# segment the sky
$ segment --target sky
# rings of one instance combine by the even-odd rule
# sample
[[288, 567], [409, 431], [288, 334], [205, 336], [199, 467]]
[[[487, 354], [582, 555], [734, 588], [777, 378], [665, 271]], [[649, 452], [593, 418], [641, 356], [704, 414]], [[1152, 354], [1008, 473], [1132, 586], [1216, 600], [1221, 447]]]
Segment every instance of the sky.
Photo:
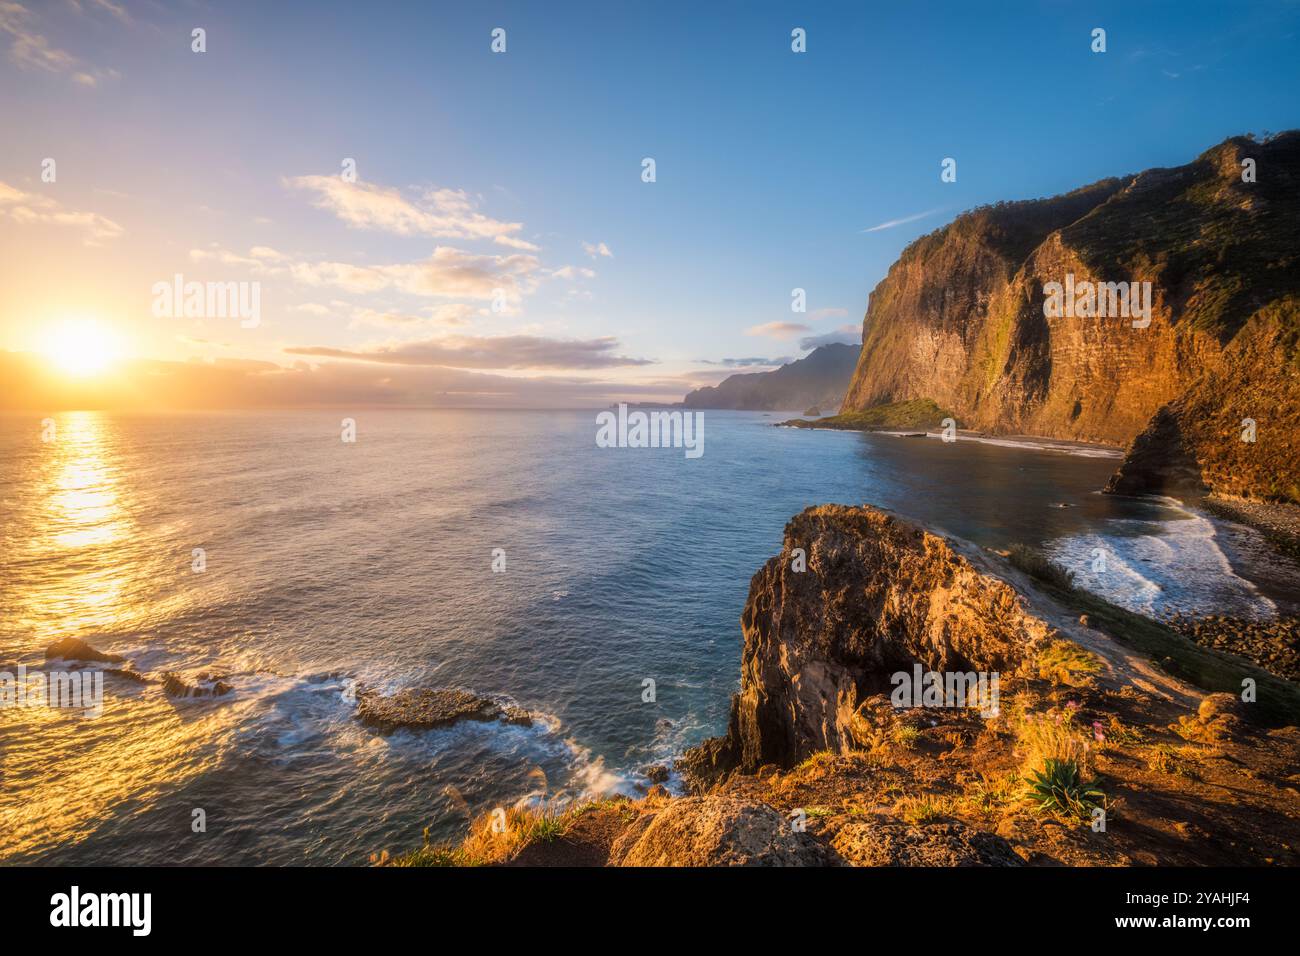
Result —
[[[672, 400], [735, 371], [772, 368], [826, 341], [859, 342], [869, 294], [908, 243], [981, 203], [1049, 196], [1109, 176], [1184, 163], [1228, 136], [1300, 127], [1300, 2], [998, 3], [158, 3], [151, 0], [0, 0], [0, 377], [0, 407], [123, 405], [401, 404], [593, 407], [617, 400]], [[160, 305], [159, 287], [182, 282], [257, 284], [257, 320]], [[956, 159], [956, 182], [940, 181], [943, 159]], [[1105, 29], [1106, 52], [1092, 52], [1094, 28]], [[806, 31], [806, 52], [791, 50], [794, 29]], [[792, 311], [794, 289], [804, 289], [805, 311]], [[205, 52], [193, 51], [195, 28], [205, 30]], [[492, 51], [495, 29], [504, 30], [505, 52]]]

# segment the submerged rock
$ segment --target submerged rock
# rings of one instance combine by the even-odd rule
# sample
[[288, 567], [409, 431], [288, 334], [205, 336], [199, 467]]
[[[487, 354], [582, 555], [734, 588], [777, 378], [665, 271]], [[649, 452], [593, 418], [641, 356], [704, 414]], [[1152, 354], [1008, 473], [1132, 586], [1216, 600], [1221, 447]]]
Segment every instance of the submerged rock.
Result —
[[809, 866], [830, 865], [836, 862], [834, 855], [806, 833], [796, 832], [777, 810], [767, 805], [729, 797], [713, 796], [681, 798], [669, 801], [661, 809], [644, 812], [615, 840], [610, 851], [609, 865], [630, 867], [649, 866]]
[[191, 683], [174, 672], [165, 672], [162, 677], [163, 692], [171, 697], [184, 698], [217, 697], [229, 693], [233, 688], [222, 679], [206, 673], [200, 675]]
[[89, 662], [118, 663], [125, 661], [123, 657], [102, 652], [80, 639], [68, 637], [51, 644], [45, 651], [45, 660], [60, 659]]
[[427, 729], [449, 725], [462, 720], [488, 721], [497, 720], [521, 726], [532, 726], [532, 716], [523, 708], [458, 689], [405, 689], [387, 696], [370, 689], [360, 688], [357, 692], [357, 717], [364, 723], [386, 732], [400, 728]]

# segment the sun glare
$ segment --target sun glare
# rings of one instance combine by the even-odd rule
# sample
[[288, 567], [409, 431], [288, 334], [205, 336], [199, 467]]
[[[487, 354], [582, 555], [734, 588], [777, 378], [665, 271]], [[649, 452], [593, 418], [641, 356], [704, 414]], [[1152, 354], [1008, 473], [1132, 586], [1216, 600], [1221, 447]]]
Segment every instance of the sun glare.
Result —
[[104, 372], [119, 356], [119, 342], [113, 331], [102, 323], [92, 320], [72, 320], [58, 324], [47, 331], [42, 340], [41, 351], [58, 370], [67, 375], [75, 377], [84, 377]]

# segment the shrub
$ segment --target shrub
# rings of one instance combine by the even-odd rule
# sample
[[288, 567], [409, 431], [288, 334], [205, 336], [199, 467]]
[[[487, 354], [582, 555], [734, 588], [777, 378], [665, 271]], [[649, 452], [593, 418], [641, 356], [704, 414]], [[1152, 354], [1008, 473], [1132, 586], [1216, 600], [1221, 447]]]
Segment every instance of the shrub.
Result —
[[1072, 760], [1047, 759], [1041, 771], [1030, 772], [1028, 783], [1028, 796], [1037, 803], [1036, 809], [1040, 812], [1049, 811], [1071, 817], [1085, 817], [1095, 808], [1104, 807], [1105, 795], [1099, 788], [1096, 780], [1086, 780], [1079, 764]]

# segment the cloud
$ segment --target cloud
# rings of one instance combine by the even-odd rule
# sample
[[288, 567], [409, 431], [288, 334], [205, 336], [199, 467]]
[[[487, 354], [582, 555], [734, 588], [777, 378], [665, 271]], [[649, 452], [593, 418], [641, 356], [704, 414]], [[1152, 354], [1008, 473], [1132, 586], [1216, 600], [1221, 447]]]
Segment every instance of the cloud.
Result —
[[803, 323], [775, 321], [751, 327], [745, 330], [745, 335], [756, 336], [763, 336], [781, 339], [790, 339], [802, 333], [812, 332], [811, 327]]
[[512, 303], [535, 288], [540, 265], [535, 256], [520, 253], [506, 256], [476, 254], [439, 245], [427, 259], [416, 262], [373, 266], [327, 261], [294, 263], [289, 270], [296, 281], [310, 286], [331, 286], [358, 294], [394, 289], [411, 295], [427, 297], [455, 297], [487, 300], [495, 298], [499, 291], [504, 300]]
[[[8, 34], [12, 40], [9, 50], [9, 57], [19, 68], [56, 73], [72, 73], [71, 79], [80, 85], [94, 87], [104, 78], [119, 78], [116, 70], [99, 70], [87, 65], [71, 53], [53, 46], [47, 38], [35, 29], [31, 12], [15, 0], [0, 0], [0, 34]], [[117, 5], [95, 0], [109, 10]]]
[[192, 262], [214, 262], [224, 265], [241, 267], [260, 275], [281, 275], [285, 273], [285, 267], [271, 264], [283, 261], [286, 257], [272, 249], [260, 246], [251, 248], [248, 255], [241, 255], [214, 244], [206, 249], [197, 248], [189, 250], [189, 257]]
[[708, 360], [701, 360], [704, 364], [724, 366], [730, 368], [776, 368], [793, 361], [792, 357], [786, 356], [777, 358], [748, 357], [742, 358], [724, 358], [718, 361]]
[[285, 179], [287, 185], [313, 194], [313, 205], [332, 213], [350, 227], [383, 231], [399, 235], [490, 240], [535, 252], [536, 247], [513, 236], [522, 229], [522, 224], [499, 221], [477, 212], [469, 195], [462, 190], [443, 188], [426, 190], [414, 200], [404, 197], [398, 189], [362, 182], [347, 182], [337, 175], [308, 175]]
[[591, 258], [604, 257], [612, 258], [613, 256], [606, 243], [602, 242], [594, 245], [583, 241], [582, 248]]
[[558, 269], [554, 270], [551, 274], [555, 277], [567, 280], [575, 280], [579, 278], [595, 278], [596, 274], [594, 270], [584, 267], [576, 267], [572, 265], [567, 265]]
[[862, 230], [863, 233], [869, 233], [881, 231], [919, 220], [943, 211], [942, 208], [936, 208], [909, 216], [887, 221], [871, 227]]
[[74, 227], [83, 231], [83, 242], [89, 246], [95, 246], [114, 239], [123, 234], [123, 228], [115, 222], [95, 213], [69, 210], [53, 199], [32, 193], [28, 193], [0, 181], [0, 217], [6, 217], [19, 224], [40, 223]]
[[801, 338], [799, 342], [800, 350], [811, 350], [827, 344], [839, 344], [860, 345], [862, 340], [861, 326], [846, 324], [831, 332]]
[[613, 354], [619, 342], [611, 336], [587, 340], [566, 340], [527, 335], [488, 336], [449, 336], [423, 341], [377, 346], [361, 349], [343, 349], [328, 347], [291, 347], [284, 350], [288, 354], [407, 366], [430, 366], [465, 369], [589, 369], [649, 365], [652, 361]]
[[527, 251], [539, 251], [540, 247], [533, 243], [509, 236], [500, 235], [495, 237], [493, 241], [498, 244], [509, 247]]
[[423, 315], [378, 310], [371, 308], [361, 308], [354, 312], [350, 323], [350, 327], [369, 326], [392, 328], [451, 327], [467, 325], [471, 316], [475, 315], [479, 310], [474, 306], [462, 303], [447, 303], [422, 309]]
[[123, 363], [113, 374], [75, 381], [50, 371], [46, 362], [33, 354], [0, 351], [0, 380], [13, 387], [0, 390], [0, 409], [49, 410], [83, 408], [175, 409], [198, 408], [423, 406], [519, 408], [523, 407], [599, 409], [617, 401], [678, 401], [683, 389], [679, 382], [617, 383], [593, 377], [566, 375], [511, 376], [446, 368], [407, 367], [351, 362], [295, 362], [289, 367], [251, 360], [217, 361], [196, 360], [182, 361], [136, 360]]

